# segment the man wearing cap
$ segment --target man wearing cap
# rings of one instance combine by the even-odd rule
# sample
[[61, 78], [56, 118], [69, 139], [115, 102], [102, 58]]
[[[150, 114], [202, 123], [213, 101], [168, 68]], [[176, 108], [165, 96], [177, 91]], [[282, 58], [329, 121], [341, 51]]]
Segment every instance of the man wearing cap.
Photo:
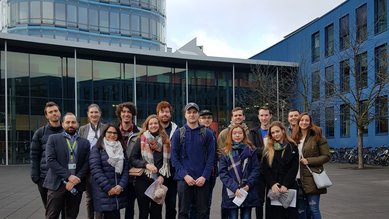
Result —
[[215, 142], [212, 131], [199, 124], [199, 106], [195, 103], [188, 103], [184, 108], [186, 123], [182, 128], [176, 130], [173, 135], [171, 141], [171, 159], [173, 166], [176, 170], [174, 178], [178, 181], [177, 185], [179, 201], [179, 213], [178, 218], [187, 219], [189, 216], [190, 206], [195, 204], [197, 209], [196, 213], [197, 218], [204, 219], [208, 218], [207, 210], [208, 206], [209, 180], [212, 172], [215, 156]]

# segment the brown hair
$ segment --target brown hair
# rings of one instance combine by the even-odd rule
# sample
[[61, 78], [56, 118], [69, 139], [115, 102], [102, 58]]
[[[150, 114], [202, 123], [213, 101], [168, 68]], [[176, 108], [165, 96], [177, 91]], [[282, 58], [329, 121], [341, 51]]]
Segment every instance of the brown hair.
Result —
[[[286, 133], [286, 129], [284, 125], [279, 121], [275, 121], [271, 123], [268, 129], [268, 139], [263, 152], [263, 157], [267, 157], [267, 160], [270, 167], [272, 166], [272, 164], [274, 157], [274, 145], [275, 141], [272, 135], [271, 134], [271, 129], [274, 127], [278, 127], [283, 131], [284, 143], [295, 143], [295, 141], [289, 137]], [[283, 152], [282, 155], [283, 157]]]
[[172, 112], [172, 107], [170, 103], [166, 101], [162, 101], [158, 103], [156, 107], [156, 114], [158, 114], [161, 110], [165, 108], [169, 108], [171, 114]]
[[44, 115], [47, 115], [47, 113], [46, 109], [49, 107], [51, 107], [56, 106], [60, 112], [60, 108], [55, 102], [51, 101], [50, 101], [46, 103], [44, 109]]
[[170, 147], [170, 140], [163, 127], [160, 120], [157, 115], [153, 114], [151, 115], [149, 115], [142, 125], [142, 129], [138, 136], [140, 136], [145, 132], [147, 131], [149, 127], [148, 126], [149, 121], [154, 118], [158, 120], [159, 128], [159, 135], [161, 136], [163, 144], [168, 144], [169, 146], [167, 147]]
[[243, 143], [253, 148], [255, 147], [249, 140], [246, 132], [243, 126], [241, 125], [232, 125], [229, 129], [225, 143], [224, 152], [225, 155], [229, 154], [232, 150], [232, 144], [233, 142], [232, 137], [232, 133], [234, 129], [238, 128], [242, 129], [243, 133], [243, 138], [242, 143]]
[[322, 137], [322, 132], [321, 128], [314, 124], [312, 117], [306, 112], [300, 114], [297, 121], [297, 125], [293, 128], [291, 136], [293, 140], [297, 143], [300, 143], [302, 136], [301, 127], [300, 129], [299, 123], [301, 120], [303, 116], [308, 116], [310, 120], [310, 124], [308, 128], [308, 135], [310, 135], [314, 136], [315, 140], [316, 141], [320, 141], [320, 140]]
[[240, 107], [236, 107], [231, 110], [231, 114], [232, 114], [237, 111], [240, 111], [241, 110], [244, 116], [244, 110]]
[[133, 104], [135, 103], [129, 102], [125, 102], [120, 104], [116, 106], [116, 112], [115, 112], [117, 117], [119, 120], [120, 122], [121, 120], [121, 116], [120, 118], [121, 111], [122, 111], [124, 107], [128, 108], [134, 118], [137, 114], [137, 110], [135, 105]]
[[269, 107], [267, 106], [263, 106], [259, 108], [258, 111], [258, 115], [260, 110], [265, 110], [269, 111], [269, 114], [272, 115], [273, 114]]

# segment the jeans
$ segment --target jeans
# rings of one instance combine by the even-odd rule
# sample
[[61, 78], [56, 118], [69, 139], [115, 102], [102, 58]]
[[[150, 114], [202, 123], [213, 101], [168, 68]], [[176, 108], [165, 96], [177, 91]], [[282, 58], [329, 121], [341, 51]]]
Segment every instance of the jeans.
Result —
[[228, 209], [229, 213], [228, 212], [229, 219], [238, 219], [238, 214], [240, 209], [240, 218], [243, 219], [251, 219], [251, 207], [242, 207], [240, 208]]
[[320, 201], [320, 197], [319, 193], [318, 195], [312, 195], [308, 194], [306, 195], [309, 208], [309, 209], [311, 216], [312, 219], [321, 219], [321, 215], [319, 205]]

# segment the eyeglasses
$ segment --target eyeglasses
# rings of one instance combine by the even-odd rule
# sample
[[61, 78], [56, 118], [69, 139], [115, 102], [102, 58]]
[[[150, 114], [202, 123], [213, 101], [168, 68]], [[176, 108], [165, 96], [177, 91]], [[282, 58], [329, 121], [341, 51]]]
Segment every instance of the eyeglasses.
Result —
[[117, 135], [118, 133], [117, 132], [107, 131], [106, 134], [108, 134]]

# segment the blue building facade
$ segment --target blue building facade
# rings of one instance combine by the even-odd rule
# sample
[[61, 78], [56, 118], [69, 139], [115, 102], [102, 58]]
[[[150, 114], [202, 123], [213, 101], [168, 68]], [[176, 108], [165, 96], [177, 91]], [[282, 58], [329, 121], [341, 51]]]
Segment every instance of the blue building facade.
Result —
[[136, 48], [149, 50], [166, 51], [166, 31], [165, 0], [79, 0], [75, 1], [71, 0], [1, 0], [1, 18], [0, 23], [1, 32], [13, 33], [40, 37], [83, 42], [104, 45], [112, 45], [127, 48]]
[[[336, 147], [357, 146], [357, 127], [355, 122], [353, 110], [350, 110], [350, 105], [355, 104], [355, 85], [360, 86], [362, 97], [360, 102], [362, 108], [370, 91], [377, 89], [377, 83], [388, 79], [388, 49], [389, 37], [387, 21], [389, 8], [386, 0], [348, 0], [321, 17], [314, 20], [287, 36], [280, 42], [252, 57], [252, 59], [285, 61], [299, 63], [298, 84], [300, 94], [294, 101], [294, 107], [303, 111], [309, 111], [313, 116], [315, 123], [321, 126], [331, 146]], [[375, 147], [389, 144], [388, 103], [388, 82], [374, 102], [369, 103], [369, 114], [372, 121], [364, 127], [364, 146], [371, 146]], [[343, 96], [350, 100], [349, 105], [342, 100]]]

